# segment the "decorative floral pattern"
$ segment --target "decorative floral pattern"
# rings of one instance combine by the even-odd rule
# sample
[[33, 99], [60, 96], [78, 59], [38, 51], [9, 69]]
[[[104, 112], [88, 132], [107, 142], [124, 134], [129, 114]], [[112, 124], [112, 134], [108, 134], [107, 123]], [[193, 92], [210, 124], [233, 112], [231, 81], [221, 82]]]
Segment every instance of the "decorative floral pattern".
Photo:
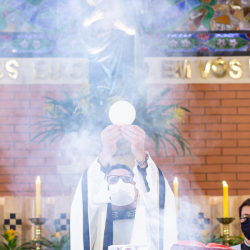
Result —
[[198, 47], [198, 52], [209, 52], [210, 51], [209, 48], [208, 48], [204, 46], [203, 46], [199, 48]]
[[229, 40], [229, 45], [230, 47], [235, 48], [238, 44], [237, 40], [234, 38]]
[[176, 48], [178, 45], [179, 44], [177, 40], [175, 39], [171, 39], [169, 42], [169, 46], [173, 48]]
[[[160, 37], [159, 34], [146, 33], [144, 41], [147, 41], [144, 45], [145, 50], [143, 54], [147, 57], [156, 56], [166, 56], [166, 53], [183, 53], [190, 52], [194, 53], [199, 52], [206, 52], [210, 51], [216, 53], [217, 49], [220, 53], [230, 51], [230, 53], [240, 51], [249, 51], [250, 37], [247, 32], [245, 33], [239, 33], [235, 32], [225, 33], [210, 33], [206, 35], [191, 33], [180, 33], [171, 35], [171, 34], [162, 32]], [[48, 57], [55, 56], [52, 51], [57, 51], [57, 53], [69, 53], [76, 53], [83, 56], [84, 52], [82, 46], [71, 46], [70, 43], [75, 37], [69, 36], [67, 38], [60, 36], [61, 37], [34, 34], [36, 35], [30, 34], [29, 33], [20, 35], [16, 34], [10, 35], [0, 34], [0, 50], [1, 54], [10, 57], [15, 57], [19, 54], [28, 53], [36, 53], [37, 57], [47, 55]], [[69, 43], [65, 42], [69, 39]]]
[[197, 37], [202, 40], [207, 40], [209, 38], [209, 34], [197, 34]]
[[[146, 52], [145, 56], [165, 55], [166, 52], [201, 52], [221, 50], [246, 51], [250, 40], [247, 30], [250, 30], [250, 9], [246, 7], [246, 0], [231, 1], [221, 0], [172, 0], [170, 1], [151, 1], [140, 6], [141, 10], [138, 20], [142, 25], [145, 32], [145, 40], [154, 43], [145, 45]], [[75, 14], [77, 8], [72, 8], [72, 1], [68, 0], [61, 1], [57, 0], [12, 0], [10, 1], [2, 1], [0, 13], [0, 51], [5, 56], [12, 56], [25, 53], [40, 55], [55, 56], [51, 53], [56, 52], [59, 54], [77, 54], [84, 57], [83, 47], [80, 45], [78, 33], [82, 33], [81, 26], [82, 19], [77, 18], [81, 15], [81, 7]], [[230, 36], [229, 34], [240, 30], [244, 30], [246, 34], [240, 33], [236, 36]], [[212, 31], [219, 35], [221, 30], [228, 31], [228, 35], [226, 34], [215, 37], [215, 33], [209, 33]], [[175, 32], [175, 36], [165, 36]], [[136, 5], [138, 1], [134, 1]], [[151, 38], [155, 35], [155, 39]]]
[[29, 46], [29, 42], [27, 40], [23, 40], [20, 42], [20, 46], [25, 49], [27, 49]]
[[40, 48], [41, 46], [41, 42], [38, 40], [33, 40], [32, 45], [33, 48], [36, 49]]
[[225, 39], [221, 38], [217, 40], [216, 45], [220, 48], [224, 48], [225, 47], [227, 43]]
[[186, 38], [181, 40], [181, 45], [183, 48], [187, 48], [191, 46], [191, 43], [189, 39]]

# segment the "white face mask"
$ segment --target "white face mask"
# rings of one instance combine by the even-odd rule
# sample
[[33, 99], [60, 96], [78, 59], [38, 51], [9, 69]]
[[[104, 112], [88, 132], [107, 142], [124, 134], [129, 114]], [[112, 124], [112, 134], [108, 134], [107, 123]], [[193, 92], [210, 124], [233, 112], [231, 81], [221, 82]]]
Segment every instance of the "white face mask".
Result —
[[118, 182], [116, 184], [110, 185], [109, 186], [110, 193], [111, 197], [111, 202], [113, 205], [120, 206], [125, 206], [131, 204], [135, 199], [135, 189], [133, 184], [129, 183], [124, 183], [121, 178], [120, 178]]

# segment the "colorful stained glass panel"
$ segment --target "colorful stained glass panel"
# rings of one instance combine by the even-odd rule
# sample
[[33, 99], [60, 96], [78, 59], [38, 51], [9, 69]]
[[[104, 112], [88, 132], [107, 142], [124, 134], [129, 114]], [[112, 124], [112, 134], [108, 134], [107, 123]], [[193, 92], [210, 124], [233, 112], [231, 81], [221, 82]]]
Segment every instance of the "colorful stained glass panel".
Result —
[[[168, 53], [205, 52], [250, 51], [250, 44], [247, 32], [250, 28], [250, 0], [140, 0], [134, 0], [135, 5], [138, 7], [138, 22], [144, 33], [145, 55], [151, 55], [162, 56]], [[82, 23], [84, 16], [83, 2], [87, 0], [0, 0], [0, 51], [1, 55], [22, 54], [30, 55], [34, 53], [37, 55], [45, 53], [49, 55], [80, 55], [83, 51], [81, 40], [81, 36], [83, 33]], [[246, 32], [241, 34], [240, 31]], [[226, 32], [226, 34], [220, 32]]]

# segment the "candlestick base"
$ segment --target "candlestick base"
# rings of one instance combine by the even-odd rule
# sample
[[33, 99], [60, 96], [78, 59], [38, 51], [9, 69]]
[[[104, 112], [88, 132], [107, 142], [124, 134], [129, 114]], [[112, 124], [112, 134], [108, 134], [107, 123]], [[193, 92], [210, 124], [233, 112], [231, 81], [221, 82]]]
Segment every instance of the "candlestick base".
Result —
[[35, 225], [35, 237], [34, 239], [36, 247], [36, 250], [41, 250], [41, 226], [48, 220], [44, 218], [30, 218], [31, 223]]
[[235, 218], [231, 217], [222, 217], [220, 218], [216, 218], [223, 226], [223, 244], [227, 246], [229, 246], [229, 242], [230, 238], [229, 233], [229, 224], [232, 223]]

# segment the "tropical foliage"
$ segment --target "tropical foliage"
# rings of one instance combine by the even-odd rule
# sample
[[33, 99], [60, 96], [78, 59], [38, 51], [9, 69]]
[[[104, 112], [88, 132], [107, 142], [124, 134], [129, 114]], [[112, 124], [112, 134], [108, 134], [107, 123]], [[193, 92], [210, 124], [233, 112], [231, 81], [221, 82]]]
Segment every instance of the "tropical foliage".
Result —
[[[237, 244], [242, 244], [244, 242], [244, 238], [240, 236], [230, 236], [230, 238], [228, 243], [230, 246], [239, 245]], [[221, 244], [225, 244], [226, 243], [224, 238], [221, 234], [220, 237], [216, 238], [215, 238], [213, 242]]]
[[230, 238], [228, 242], [226, 242], [224, 237], [222, 235], [218, 236], [219, 234], [217, 228], [211, 232], [204, 230], [199, 230], [199, 229], [191, 231], [191, 233], [189, 232], [184, 232], [180, 234], [178, 234], [178, 240], [183, 241], [194, 241], [202, 243], [206, 245], [210, 243], [215, 243], [224, 245], [227, 243], [231, 246], [232, 246], [244, 243], [244, 239], [240, 236], [230, 236]]
[[[103, 129], [110, 124], [108, 113], [110, 106], [115, 102], [121, 100], [126, 100], [133, 104], [137, 113], [136, 118], [133, 124], [140, 126], [146, 133], [148, 137], [152, 139], [155, 143], [155, 152], [158, 153], [160, 143], [164, 146], [166, 156], [168, 155], [167, 144], [174, 149], [178, 157], [181, 151], [184, 156], [187, 150], [192, 157], [189, 145], [186, 140], [182, 137], [181, 133], [176, 126], [176, 121], [181, 122], [186, 112], [190, 112], [189, 110], [179, 105], [179, 103], [168, 105], [160, 105], [159, 102], [171, 89], [167, 88], [161, 91], [149, 104], [147, 89], [140, 91], [132, 98], [129, 96], [115, 95], [107, 97], [98, 94], [94, 91], [90, 91], [89, 85], [84, 85], [80, 91], [76, 92], [77, 96], [73, 98], [66, 89], [62, 89], [65, 96], [65, 100], [57, 100], [49, 97], [45, 97], [47, 100], [45, 109], [46, 108], [48, 112], [48, 116], [43, 116], [39, 122], [35, 124], [40, 128], [45, 128], [45, 130], [37, 135], [32, 139], [40, 138], [40, 142], [49, 139], [51, 143], [61, 136], [74, 132], [77, 133], [78, 137], [81, 137], [82, 133], [87, 130], [90, 134], [97, 130], [95, 128]], [[175, 144], [175, 140], [179, 146], [179, 147]]]
[[31, 249], [35, 249], [35, 244], [31, 241], [21, 244], [20, 243], [21, 240], [18, 240], [18, 233], [14, 230], [13, 229], [7, 230], [5, 226], [3, 226], [4, 232], [2, 235], [5, 241], [6, 242], [0, 242], [0, 250], [14, 250]]
[[[21, 241], [22, 240], [18, 240], [18, 231], [17, 233], [14, 229], [7, 230], [5, 226], [3, 226], [4, 232], [2, 235], [5, 241], [6, 242], [0, 242], [0, 250], [19, 250], [36, 249], [36, 241], [28, 241], [20, 245]], [[57, 229], [55, 233], [51, 234], [51, 240], [41, 236], [41, 240], [40, 238], [39, 243], [45, 250], [70, 250], [70, 238], [69, 233], [65, 234], [63, 234]]]
[[46, 239], [48, 238], [41, 237], [41, 245], [45, 247], [45, 249], [54, 250], [70, 250], [70, 241], [69, 234], [64, 235], [60, 232], [58, 231], [53, 234], [51, 234], [51, 240]]

